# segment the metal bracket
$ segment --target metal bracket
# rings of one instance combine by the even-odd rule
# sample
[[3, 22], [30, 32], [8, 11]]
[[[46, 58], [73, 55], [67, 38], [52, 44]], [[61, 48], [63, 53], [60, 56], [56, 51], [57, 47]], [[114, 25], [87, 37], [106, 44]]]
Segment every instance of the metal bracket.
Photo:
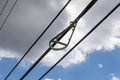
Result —
[[[70, 42], [76, 27], [77, 23], [77, 21], [71, 21], [70, 23], [70, 27], [69, 25], [66, 29], [61, 32], [56, 36], [49, 42], [49, 47], [54, 50], [60, 50], [64, 49], [68, 46]], [[72, 34], [71, 32], [70, 38], [69, 38], [67, 43], [61, 42], [60, 41], [68, 32], [68, 31], [72, 29]], [[62, 46], [63, 47], [55, 47], [56, 44], [58, 44]]]

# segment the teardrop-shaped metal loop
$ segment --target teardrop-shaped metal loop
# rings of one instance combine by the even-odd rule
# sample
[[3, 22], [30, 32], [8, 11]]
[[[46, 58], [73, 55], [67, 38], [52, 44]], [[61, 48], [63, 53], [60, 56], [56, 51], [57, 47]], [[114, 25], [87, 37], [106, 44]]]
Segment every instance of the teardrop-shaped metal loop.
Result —
[[[73, 22], [71, 21], [69, 26], [64, 30], [61, 32], [56, 36], [49, 42], [49, 47], [54, 50], [61, 50], [66, 48], [69, 44], [73, 35], [73, 33], [74, 33], [77, 22]], [[68, 42], [63, 42], [59, 41], [71, 30], [72, 30], [72, 32], [70, 36], [69, 37]], [[56, 47], [55, 45], [58, 45], [56, 44], [60, 45], [60, 47]], [[54, 46], [54, 47], [53, 48], [53, 46]]]

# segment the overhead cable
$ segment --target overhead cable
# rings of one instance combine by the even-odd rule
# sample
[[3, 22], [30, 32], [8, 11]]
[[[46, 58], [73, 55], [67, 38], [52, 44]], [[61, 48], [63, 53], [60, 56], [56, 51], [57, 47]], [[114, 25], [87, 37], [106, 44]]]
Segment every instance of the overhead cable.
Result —
[[[71, 21], [69, 26], [65, 29], [52, 39], [49, 43], [50, 48], [53, 50], [60, 50], [64, 49], [68, 46], [70, 42], [76, 27], [79, 20], [91, 7], [95, 4], [97, 0], [92, 0], [94, 1], [91, 1], [87, 7], [82, 11], [83, 12], [79, 14], [77, 18], [73, 21]], [[64, 37], [68, 32], [69, 31], [71, 30], [72, 28], [72, 32], [69, 38], [67, 43], [59, 41], [58, 38], [60, 37]], [[51, 45], [55, 43], [61, 45], [61, 47], [55, 47], [54, 45], [54, 47]]]
[[[50, 46], [38, 59], [27, 71], [20, 79], [21, 80], [23, 80], [31, 71], [43, 58], [48, 54], [49, 51], [50, 53], [51, 48]], [[87, 7], [84, 9], [87, 10], [86, 12], [90, 9], [85, 9], [89, 7], [88, 6], [89, 6], [92, 7], [94, 5], [97, 0], [92, 0], [87, 6]], [[64, 35], [61, 36], [57, 38], [59, 39], [57, 39], [58, 41], [62, 39]], [[55, 43], [51, 45], [53, 46], [52, 47], [53, 47], [57, 44]], [[84, 14], [82, 13], [80, 14], [83, 14], [82, 17], [85, 13]], [[94, 4], [93, 5], [93, 3], [94, 3]], [[92, 6], [91, 5], [92, 3]], [[84, 10], [83, 9], [83, 11], [84, 11]]]
[[112, 9], [99, 23], [95, 25], [96, 26], [92, 28], [82, 39], [69, 50], [64, 56], [60, 59], [48, 70], [39, 78], [39, 80], [43, 79], [51, 70], [57, 66], [57, 64], [59, 64], [70, 52], [74, 49], [85, 39], [97, 28], [98, 28], [99, 25], [107, 18], [120, 6], [120, 3]]
[[9, 1], [10, 0], [6, 0], [6, 1], [0, 13], [0, 17], [1, 17]]
[[[1, 31], [5, 24], [8, 18], [13, 10], [15, 6], [18, 1], [19, 0], [15, 0], [15, 1], [9, 12], [7, 16], [0, 27], [0, 31]], [[6, 6], [7, 4], [9, 2], [6, 2]]]
[[40, 33], [40, 35], [29, 48], [26, 52], [21, 58], [19, 61], [12, 69], [5, 78], [5, 80], [11, 75], [11, 74], [20, 63], [24, 58], [30, 51], [38, 41], [43, 35], [50, 27], [53, 23], [58, 17], [67, 6], [71, 1], [72, 0], [69, 0], [65, 5], [59, 12], [55, 17], [45, 29], [42, 33], [41, 35]]

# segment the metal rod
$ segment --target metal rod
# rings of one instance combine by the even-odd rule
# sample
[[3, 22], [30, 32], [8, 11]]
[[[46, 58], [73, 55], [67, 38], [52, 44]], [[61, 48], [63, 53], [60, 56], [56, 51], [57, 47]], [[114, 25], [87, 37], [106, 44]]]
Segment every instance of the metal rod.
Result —
[[88, 5], [79, 15], [74, 21], [79, 21], [80, 18], [92, 7], [97, 1], [98, 0], [92, 0]]

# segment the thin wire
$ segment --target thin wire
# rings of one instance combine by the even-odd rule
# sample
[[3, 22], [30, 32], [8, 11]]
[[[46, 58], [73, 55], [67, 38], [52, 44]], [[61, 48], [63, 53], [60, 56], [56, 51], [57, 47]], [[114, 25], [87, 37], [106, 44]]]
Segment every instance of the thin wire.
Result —
[[8, 18], [13, 10], [15, 6], [18, 1], [19, 0], [15, 0], [15, 2], [14, 3], [7, 16], [3, 22], [0, 28], [0, 32], [1, 31], [5, 24]]
[[94, 0], [88, 4], [90, 5], [85, 8], [87, 9], [84, 9], [80, 15], [74, 20], [77, 21], [82, 17], [85, 12], [86, 14], [86, 10], [87, 12], [97, 1], [98, 0]]
[[53, 65], [50, 69], [39, 78], [39, 80], [43, 79], [51, 70], [57, 66], [57, 64], [61, 62], [71, 51], [75, 48], [85, 39], [97, 28], [98, 28], [99, 25], [108, 17], [120, 6], [120, 3], [112, 9], [100, 22], [96, 25], [94, 25], [96, 26], [92, 28], [82, 39], [69, 50], [64, 56]]
[[50, 29], [50, 27], [57, 18], [61, 13], [67, 6], [70, 2], [72, 0], [69, 0], [65, 5], [59, 12], [55, 17], [46, 28], [42, 33], [41, 35], [40, 33], [40, 35], [30, 47], [19, 61], [13, 68], [5, 78], [4, 80], [6, 80], [15, 69], [20, 63], [29, 52], [38, 41], [48, 29], [49, 27]]
[[[68, 46], [70, 41], [71, 41], [71, 39], [70, 37], [67, 44], [62, 42], [62, 43], [57, 40], [58, 37], [66, 35], [69, 30], [73, 28], [73, 29], [77, 27], [76, 26], [80, 18], [82, 18], [92, 7], [97, 1], [98, 0], [92, 0], [85, 8], [78, 16], [74, 21], [72, 21], [68, 27], [57, 35], [49, 42], [49, 47], [51, 47], [53, 51], [54, 50], [60, 50], [64, 49]], [[51, 42], [52, 44], [55, 43], [59, 43], [64, 46], [62, 47], [56, 48], [51, 46]], [[73, 31], [74, 33], [74, 30]], [[73, 33], [72, 32], [72, 34], [73, 34]], [[72, 35], [71, 36], [72, 38]]]
[[[50, 46], [38, 59], [28, 70], [20, 79], [21, 80], [23, 80], [30, 72], [41, 60], [45, 57], [52, 48]], [[59, 40], [57, 41], [61, 40], [61, 38], [65, 35], [60, 35], [62, 36], [59, 36], [57, 40]], [[58, 43], [53, 43], [52, 45], [53, 47]], [[95, 2], [93, 1], [95, 0], [91, 1], [91, 2]], [[86, 6], [85, 10], [87, 8]], [[89, 6], [89, 5], [88, 4], [88, 6]], [[86, 12], [87, 12], [87, 11], [86, 10]], [[82, 14], [83, 14], [83, 13], [82, 12]], [[85, 14], [85, 13], [84, 12], [84, 14]]]
[[0, 13], [0, 18], [1, 16], [3, 13], [3, 12], [5, 9], [9, 1], [10, 0], [7, 0], [4, 5]]

